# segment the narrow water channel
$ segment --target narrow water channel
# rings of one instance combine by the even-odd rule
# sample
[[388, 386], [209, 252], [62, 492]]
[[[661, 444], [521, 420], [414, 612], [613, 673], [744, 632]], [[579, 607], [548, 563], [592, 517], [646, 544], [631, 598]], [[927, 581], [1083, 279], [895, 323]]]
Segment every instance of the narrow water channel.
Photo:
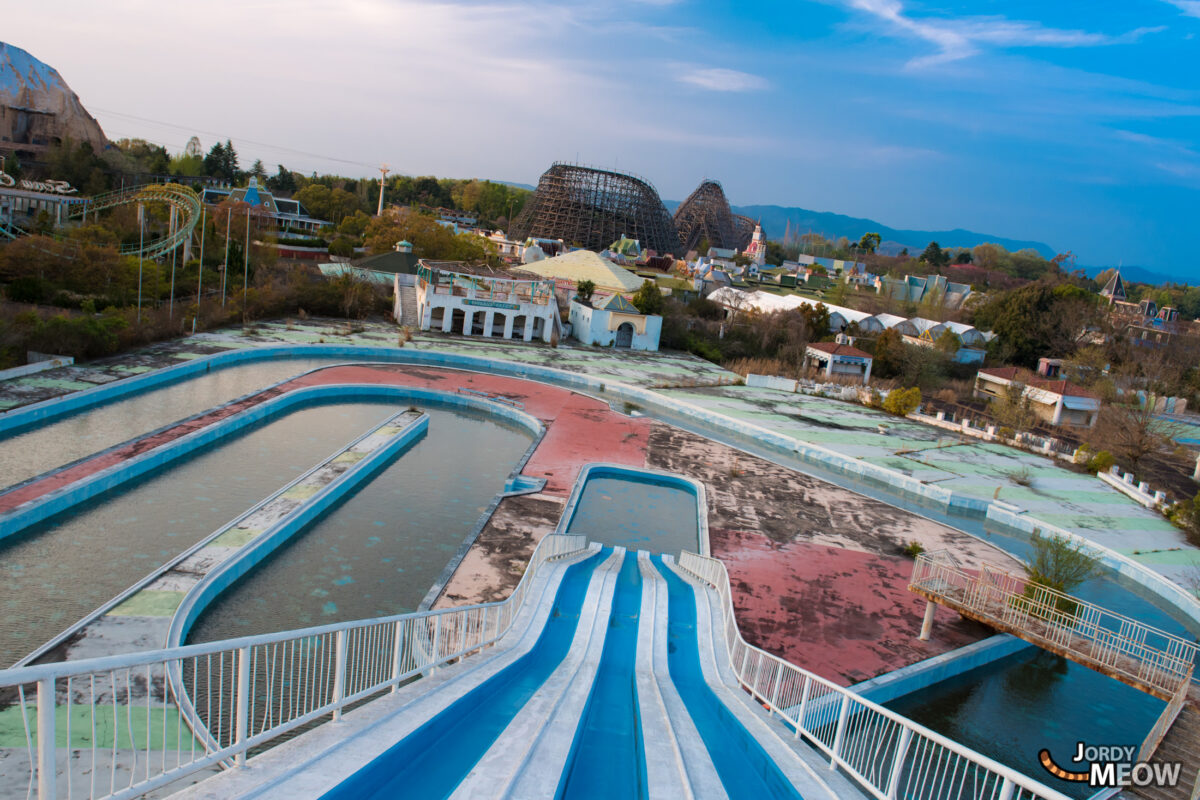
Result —
[[347, 362], [346, 358], [284, 359], [234, 365], [142, 393], [5, 438], [0, 449], [0, 490], [128, 440], [320, 366]]
[[427, 435], [354, 494], [229, 589], [197, 620], [188, 638], [192, 643], [414, 611], [531, 443], [530, 433], [475, 412], [423, 407], [431, 417]]
[[303, 408], [215, 446], [125, 489], [120, 489], [0, 542], [0, 665], [9, 666], [106, 601], [307, 470], [399, 409], [395, 404], [349, 403]]

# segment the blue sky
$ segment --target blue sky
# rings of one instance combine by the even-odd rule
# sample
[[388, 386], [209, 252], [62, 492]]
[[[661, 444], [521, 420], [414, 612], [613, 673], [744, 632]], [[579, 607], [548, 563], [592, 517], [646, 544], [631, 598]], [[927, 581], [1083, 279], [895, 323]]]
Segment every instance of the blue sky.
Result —
[[479, 2], [214, 0], [201, 6], [118, 0], [104, 4], [62, 0], [52, 22], [31, 6], [7, 10], [4, 38], [56, 67], [112, 137], [140, 135], [180, 150], [192, 132], [208, 147], [217, 136], [232, 138], [245, 164], [259, 156], [269, 165], [361, 175], [382, 161], [405, 173], [488, 177], [530, 183], [556, 158], [630, 171], [650, 179], [666, 198], [681, 199], [705, 176], [721, 180], [733, 203], [792, 205], [871, 218], [896, 228], [966, 228], [1073, 250], [1082, 264], [1132, 263], [1191, 280], [1199, 278], [1191, 256], [1200, 200], [1200, 0], [1128, 0], [1122, 3], [944, 2], [837, 0], [746, 3], [679, 0], [561, 3], [526, 0]]

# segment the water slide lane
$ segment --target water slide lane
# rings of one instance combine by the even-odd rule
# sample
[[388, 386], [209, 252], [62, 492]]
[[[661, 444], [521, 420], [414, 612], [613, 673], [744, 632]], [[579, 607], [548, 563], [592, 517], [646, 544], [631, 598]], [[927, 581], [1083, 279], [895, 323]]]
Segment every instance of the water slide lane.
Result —
[[449, 795], [495, 742], [514, 717], [563, 660], [572, 644], [593, 570], [609, 557], [613, 549], [605, 548], [589, 558], [568, 567], [556, 595], [553, 610], [531, 650], [491, 679], [469, 692], [341, 784], [322, 796], [327, 800], [406, 797], [417, 798], [442, 798]]
[[645, 750], [642, 735], [635, 672], [643, 585], [636, 553], [627, 552], [620, 571], [599, 666], [556, 793], [556, 798], [582, 799], [603, 797], [644, 798], [648, 796]]
[[670, 676], [702, 739], [726, 793], [733, 800], [760, 800], [765, 797], [801, 800], [801, 796], [779, 768], [733, 714], [719, 699], [705, 681], [700, 662], [696, 622], [696, 599], [693, 589], [663, 563], [661, 554], [651, 557], [668, 586], [668, 664]]

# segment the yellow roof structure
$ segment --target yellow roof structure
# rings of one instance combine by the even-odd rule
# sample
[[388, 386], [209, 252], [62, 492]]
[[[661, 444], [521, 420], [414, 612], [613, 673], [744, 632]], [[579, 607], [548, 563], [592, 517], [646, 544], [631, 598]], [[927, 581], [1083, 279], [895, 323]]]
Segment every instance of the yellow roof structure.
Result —
[[592, 281], [599, 292], [633, 292], [641, 287], [643, 280], [631, 272], [591, 251], [585, 250], [578, 250], [562, 255], [526, 264], [516, 269], [552, 279], [566, 280], [576, 283], [587, 280]]

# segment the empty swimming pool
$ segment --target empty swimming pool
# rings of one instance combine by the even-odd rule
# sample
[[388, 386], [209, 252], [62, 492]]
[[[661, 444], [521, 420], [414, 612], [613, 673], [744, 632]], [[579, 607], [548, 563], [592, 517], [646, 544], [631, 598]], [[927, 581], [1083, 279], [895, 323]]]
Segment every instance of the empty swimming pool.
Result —
[[668, 474], [609, 465], [588, 465], [581, 474], [564, 515], [566, 533], [584, 535], [593, 541], [612, 546], [623, 546], [633, 551], [641, 549], [659, 553], [677, 553], [681, 550], [706, 553], [706, 532], [698, 513], [698, 505], [703, 489], [689, 480]]

